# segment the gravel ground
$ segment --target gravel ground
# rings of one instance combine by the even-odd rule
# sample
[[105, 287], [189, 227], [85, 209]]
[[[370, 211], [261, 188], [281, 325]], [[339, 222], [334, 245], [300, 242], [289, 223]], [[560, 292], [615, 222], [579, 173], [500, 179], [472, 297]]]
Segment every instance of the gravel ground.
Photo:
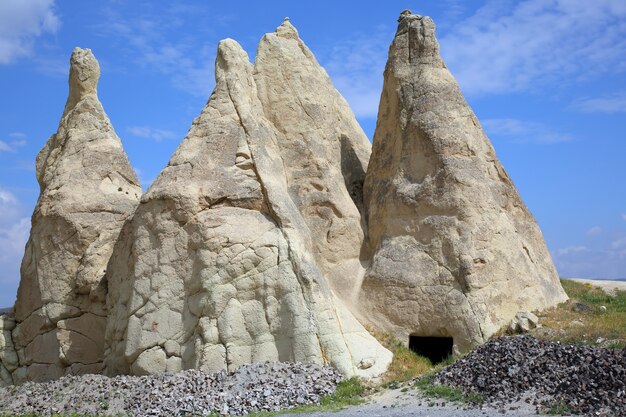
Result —
[[[626, 417], [626, 349], [621, 351], [582, 346], [574, 346], [539, 340], [529, 336], [496, 338], [440, 372], [434, 381], [481, 394], [486, 402], [483, 407], [471, 409], [444, 400], [427, 398], [418, 390], [407, 386], [400, 389], [387, 390], [370, 397], [367, 404], [348, 408], [332, 415], [336, 417], [398, 417], [402, 416], [431, 417], [479, 417], [490, 416], [535, 417], [557, 404], [583, 415], [599, 417]], [[262, 363], [243, 366], [233, 373], [222, 372], [210, 374], [195, 370], [142, 377], [121, 376], [113, 378], [98, 375], [72, 376], [45, 383], [27, 383], [16, 387], [0, 388], [0, 415], [34, 413], [41, 415], [78, 413], [96, 415], [170, 416], [218, 414], [241, 415], [248, 412], [284, 410], [298, 405], [318, 403], [322, 396], [333, 393], [341, 377], [335, 369], [308, 364]], [[291, 414], [296, 416], [327, 417], [328, 411], [310, 414]]]
[[241, 415], [247, 412], [266, 410], [270, 411], [291, 408], [298, 405], [318, 403], [321, 397], [333, 393], [342, 376], [332, 368], [309, 364], [271, 363], [261, 363], [243, 366], [233, 373], [219, 372], [210, 375], [194, 369], [175, 374], [169, 373], [151, 376], [137, 377], [122, 376], [111, 378], [99, 375], [71, 376], [44, 383], [27, 383], [16, 387], [0, 388], [0, 414], [20, 414], [35, 413], [44, 417], [56, 413], [70, 413], [111, 415], [158, 416], [206, 415], [212, 412], [223, 414]]
[[477, 392], [488, 402], [496, 407], [526, 398], [541, 412], [545, 412], [556, 406], [582, 415], [622, 417], [626, 416], [626, 350], [617, 350], [578, 345], [564, 345], [557, 342], [538, 340], [529, 336], [517, 336], [494, 339], [454, 364], [443, 369], [435, 378], [436, 382], [457, 387], [466, 392]]
[[536, 414], [532, 406], [524, 402], [510, 404], [505, 408], [496, 408], [488, 405], [481, 408], [467, 409], [460, 405], [441, 400], [425, 398], [416, 388], [403, 393], [401, 389], [383, 391], [369, 398], [367, 404], [350, 407], [340, 411], [331, 413], [325, 412], [305, 413], [288, 413], [292, 417], [405, 417], [409, 416], [414, 417], [547, 417]]

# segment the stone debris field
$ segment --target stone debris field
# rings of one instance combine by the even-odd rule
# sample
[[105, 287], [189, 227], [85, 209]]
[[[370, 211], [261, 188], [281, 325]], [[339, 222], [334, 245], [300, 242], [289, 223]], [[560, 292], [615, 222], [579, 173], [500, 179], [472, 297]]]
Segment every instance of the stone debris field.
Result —
[[626, 349], [619, 350], [599, 348], [581, 345], [566, 345], [554, 342], [540, 340], [527, 336], [494, 339], [440, 372], [436, 378], [436, 382], [461, 388], [466, 392], [474, 392], [480, 394], [486, 402], [503, 405], [521, 400], [531, 401], [540, 413], [558, 409], [564, 411], [591, 416], [626, 416]]
[[222, 371], [211, 374], [196, 370], [140, 377], [128, 376], [109, 377], [98, 375], [67, 376], [57, 380], [43, 383], [29, 383], [0, 389], [0, 416], [6, 413], [19, 415], [33, 413], [44, 416], [73, 413], [91, 415], [173, 416], [206, 415], [213, 413], [225, 415], [242, 415], [257, 411], [277, 411], [301, 405], [319, 403], [321, 397], [333, 393], [337, 383], [343, 378], [334, 368], [302, 363], [271, 363], [267, 362], [242, 366], [232, 374]]

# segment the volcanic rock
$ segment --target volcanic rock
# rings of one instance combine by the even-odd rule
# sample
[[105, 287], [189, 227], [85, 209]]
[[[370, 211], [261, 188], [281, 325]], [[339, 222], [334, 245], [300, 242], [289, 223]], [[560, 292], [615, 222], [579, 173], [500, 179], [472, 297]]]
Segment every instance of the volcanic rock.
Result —
[[13, 332], [13, 340], [20, 359], [20, 368], [13, 374], [15, 382], [50, 379], [69, 373], [97, 372], [101, 370], [104, 341], [106, 284], [104, 278], [108, 262], [122, 226], [135, 209], [141, 194], [140, 185], [117, 136], [98, 98], [96, 89], [100, 74], [99, 64], [89, 49], [75, 48], [70, 60], [69, 95], [57, 132], [51, 136], [37, 157], [36, 172], [41, 191], [32, 219], [32, 226], [21, 268], [21, 279], [15, 309], [16, 328]]
[[496, 337], [458, 361], [440, 371], [435, 377], [435, 382], [456, 387], [467, 393], [479, 394], [486, 403], [502, 407], [522, 398], [527, 402], [532, 401], [538, 412], [544, 414], [556, 408], [565, 409], [576, 415], [593, 416], [626, 416], [626, 349], [606, 349], [583, 345], [571, 345], [536, 339], [530, 336]]
[[[298, 361], [332, 365], [345, 375], [375, 376], [385, 371], [392, 355], [377, 342], [332, 293], [324, 273], [330, 270], [327, 244], [316, 245], [320, 233], [339, 242], [334, 262], [355, 262], [362, 237], [359, 212], [346, 189], [362, 175], [368, 149], [353, 116], [336, 91], [330, 96], [316, 96], [314, 92], [328, 92], [333, 86], [297, 36], [296, 30], [287, 22], [261, 42], [258, 66], [253, 67], [243, 49], [231, 39], [219, 43], [216, 65], [216, 87], [207, 104], [166, 167], [143, 197], [132, 220], [124, 227], [107, 271], [109, 319], [106, 334], [106, 373], [154, 373], [192, 368], [208, 371], [233, 370], [246, 363], [264, 361]], [[276, 102], [287, 99], [281, 92], [292, 88], [289, 83], [308, 84], [283, 107]], [[335, 226], [344, 234], [347, 227], [357, 227], [356, 233], [331, 238]], [[336, 128], [322, 122], [328, 115], [341, 116]], [[274, 79], [273, 71], [291, 75]], [[344, 172], [339, 168], [342, 160], [347, 160]]]
[[364, 187], [364, 197], [368, 218], [368, 233], [371, 262], [365, 276], [359, 298], [361, 316], [402, 340], [408, 340], [410, 335], [452, 337], [456, 351], [465, 351], [484, 342], [493, 334], [511, 321], [517, 312], [539, 310], [564, 301], [566, 297], [538, 226], [497, 157], [492, 146], [440, 56], [433, 22], [430, 18], [407, 14], [401, 17], [397, 32], [390, 48], [373, 147]]
[[0, 315], [0, 386], [5, 385], [9, 385], [13, 383], [12, 372], [16, 370], [18, 366], [18, 358], [12, 340], [11, 332], [15, 326], [15, 320], [10, 314]]
[[530, 312], [518, 312], [510, 323], [509, 326], [509, 331], [512, 333], [522, 333], [530, 331], [530, 330], [539, 326], [539, 318], [534, 314]]
[[355, 302], [364, 270], [359, 259], [364, 237], [362, 189], [371, 149], [371, 145], [346, 101], [335, 88], [326, 72], [317, 62], [314, 56], [300, 38], [296, 28], [286, 19], [274, 33], [267, 33], [260, 42], [254, 67], [254, 77], [264, 114], [277, 131], [277, 151], [282, 159], [289, 196], [302, 216], [310, 233], [312, 255], [334, 292], [350, 306]]

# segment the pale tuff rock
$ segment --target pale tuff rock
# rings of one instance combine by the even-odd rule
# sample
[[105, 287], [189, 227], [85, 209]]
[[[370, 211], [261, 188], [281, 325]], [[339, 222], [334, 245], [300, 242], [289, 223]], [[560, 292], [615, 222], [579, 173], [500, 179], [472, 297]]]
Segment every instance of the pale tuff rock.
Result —
[[254, 67], [254, 79], [258, 88], [258, 94], [265, 115], [277, 130], [277, 151], [283, 162], [289, 194], [308, 227], [313, 247], [312, 252], [316, 262], [333, 290], [349, 305], [355, 301], [362, 274], [359, 258], [364, 236], [360, 210], [362, 210], [362, 188], [371, 148], [370, 142], [358, 124], [348, 104], [335, 88], [327, 74], [300, 38], [296, 29], [287, 19], [275, 32], [266, 34], [260, 42]]
[[529, 331], [540, 326], [539, 322], [539, 318], [534, 314], [530, 312], [526, 311], [524, 312], [518, 312], [510, 323], [509, 326], [509, 331], [512, 333], [524, 333]]
[[[310, 230], [298, 199], [307, 197], [305, 191], [294, 192], [281, 146], [286, 147], [286, 132], [276, 127], [270, 111], [259, 97], [270, 98], [276, 91], [285, 90], [284, 80], [264, 80], [265, 94], [257, 86], [256, 77], [265, 77], [263, 68], [254, 68], [236, 41], [226, 40], [219, 44], [216, 65], [216, 87], [207, 104], [164, 170], [144, 196], [132, 219], [123, 230], [107, 273], [109, 318], [106, 334], [106, 373], [111, 374], [126, 373], [147, 374], [193, 368], [211, 371], [236, 368], [246, 363], [264, 361], [297, 361], [332, 364], [346, 375], [375, 376], [385, 371], [392, 357], [334, 297], [328, 286], [313, 242], [316, 237]], [[336, 153], [334, 161], [340, 161], [341, 131], [327, 134], [319, 127], [320, 148], [331, 147]], [[301, 45], [297, 33], [284, 23], [276, 33]], [[320, 72], [314, 60], [300, 62], [303, 71]], [[291, 118], [302, 118], [302, 109], [280, 119], [283, 123], [297, 125]], [[264, 57], [276, 53], [277, 70], [287, 71], [286, 62], [278, 60], [279, 52], [263, 51]], [[315, 189], [328, 190], [330, 185], [316, 177]], [[360, 228], [358, 210], [353, 207], [354, 224]], [[287, 157], [305, 159], [309, 154], [290, 153]], [[319, 105], [312, 94], [308, 99], [312, 108]], [[338, 170], [331, 179], [345, 181]], [[321, 148], [317, 156], [332, 152]], [[343, 146], [353, 148], [348, 137]], [[314, 135], [305, 131], [295, 136]]]
[[[68, 374], [93, 373], [148, 375], [193, 368], [205, 371], [232, 370], [252, 361], [297, 361], [331, 365], [347, 376], [377, 377], [387, 369], [392, 357], [362, 326], [355, 316], [407, 342], [410, 336], [452, 336], [457, 352], [477, 346], [519, 313], [550, 307], [566, 298], [540, 232], [439, 55], [433, 21], [404, 11], [390, 51], [371, 161], [369, 143], [349, 107], [288, 20], [261, 40], [254, 66], [236, 41], [225, 39], [218, 46], [215, 91], [161, 174], [144, 195], [96, 94], [99, 65], [89, 50], [76, 49], [71, 59], [70, 94], [58, 129], [37, 157], [37, 174], [41, 190], [24, 259], [15, 317], [0, 316], [0, 384], [53, 378]], [[517, 320], [533, 321], [530, 312]]]
[[0, 386], [13, 384], [12, 372], [16, 370], [18, 366], [18, 358], [13, 344], [11, 331], [15, 328], [15, 321], [13, 317], [9, 315], [4, 315], [0, 314]]
[[364, 189], [372, 261], [365, 276], [360, 297], [360, 309], [372, 323], [406, 341], [410, 335], [454, 337], [456, 351], [464, 351], [486, 341], [489, 336], [510, 322], [518, 311], [542, 309], [556, 304], [566, 299], [540, 230], [496, 156], [493, 148], [440, 56], [433, 20], [408, 14], [401, 17], [397, 33], [390, 48], [372, 153]]
[[14, 381], [49, 379], [70, 373], [96, 372], [102, 369], [103, 337], [106, 318], [105, 304], [106, 290], [105, 273], [113, 247], [122, 226], [138, 204], [141, 191], [137, 178], [111, 125], [98, 99], [96, 89], [100, 73], [98, 63], [90, 50], [76, 48], [72, 54], [69, 82], [69, 96], [56, 134], [51, 136], [37, 158], [37, 178], [42, 190], [32, 218], [32, 227], [21, 269], [21, 280], [15, 307], [16, 328], [13, 332], [13, 340], [20, 358], [20, 368], [14, 372]]

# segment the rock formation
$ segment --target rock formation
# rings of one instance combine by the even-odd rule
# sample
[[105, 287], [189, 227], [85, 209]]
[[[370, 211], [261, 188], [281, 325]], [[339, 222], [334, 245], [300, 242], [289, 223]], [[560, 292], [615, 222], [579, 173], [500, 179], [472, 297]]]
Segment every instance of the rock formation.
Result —
[[254, 79], [258, 88], [258, 95], [265, 115], [279, 133], [277, 137], [277, 151], [283, 161], [289, 195], [302, 215], [309, 230], [313, 248], [312, 253], [321, 271], [326, 277], [332, 289], [349, 305], [355, 301], [363, 271], [359, 259], [364, 236], [364, 225], [361, 220], [363, 183], [371, 149], [370, 142], [360, 127], [346, 101], [336, 90], [327, 74], [300, 38], [295, 29], [287, 19], [275, 32], [266, 34], [260, 42], [254, 67]]
[[69, 96], [56, 134], [52, 135], [37, 157], [36, 171], [41, 191], [32, 219], [32, 227], [21, 269], [21, 278], [15, 310], [16, 327], [13, 333], [13, 340], [20, 358], [20, 368], [13, 374], [15, 382], [55, 378], [67, 373], [94, 373], [102, 370], [103, 339], [106, 320], [105, 301], [107, 284], [103, 280], [112, 250], [123, 224], [134, 210], [141, 194], [141, 189], [122, 147], [98, 99], [96, 89], [100, 74], [99, 65], [90, 50], [76, 48], [72, 54], [69, 81]]
[[15, 327], [15, 321], [13, 317], [7, 314], [6, 315], [0, 314], [0, 386], [5, 385], [9, 385], [13, 383], [12, 373], [18, 368], [18, 358], [12, 340], [12, 331]]
[[348, 190], [358, 190], [369, 152], [368, 143], [349, 109], [288, 21], [262, 39], [255, 66], [237, 43], [228, 39], [219, 44], [216, 65], [216, 87], [208, 102], [168, 164], [144, 196], [132, 219], [122, 232], [107, 272], [109, 320], [106, 335], [106, 373], [147, 374], [193, 368], [211, 371], [223, 369], [232, 370], [245, 363], [263, 361], [299, 361], [332, 364], [345, 375], [375, 376], [385, 371], [392, 357], [360, 324], [331, 291], [326, 275], [357, 261], [363, 237], [360, 214]]
[[496, 156], [493, 148], [440, 56], [433, 20], [406, 13], [401, 16], [397, 32], [389, 51], [372, 153], [364, 187], [371, 261], [363, 282], [359, 303], [363, 317], [402, 340], [409, 340], [409, 335], [452, 337], [457, 351], [464, 351], [483, 342], [513, 318], [518, 311], [543, 309], [566, 299], [540, 230]]
[[376, 377], [387, 369], [392, 355], [365, 330], [356, 317], [409, 342], [409, 335], [453, 337], [457, 352], [482, 343], [519, 312], [545, 308], [565, 299], [540, 231], [496, 157], [489, 142], [440, 57], [432, 20], [404, 12], [390, 51], [371, 161], [370, 145], [352, 112], [288, 20], [261, 39], [254, 66], [237, 42], [227, 39], [219, 43], [216, 65], [216, 88], [162, 173], [144, 194], [96, 94], [100, 67], [89, 50], [76, 49], [71, 58], [70, 93], [59, 127], [37, 157], [37, 176], [41, 189], [21, 270], [22, 278], [13, 316], [0, 314], [0, 385], [77, 373], [148, 374], [194, 368], [207, 371], [232, 370], [246, 363], [264, 361], [298, 361], [332, 365], [346, 376]]

